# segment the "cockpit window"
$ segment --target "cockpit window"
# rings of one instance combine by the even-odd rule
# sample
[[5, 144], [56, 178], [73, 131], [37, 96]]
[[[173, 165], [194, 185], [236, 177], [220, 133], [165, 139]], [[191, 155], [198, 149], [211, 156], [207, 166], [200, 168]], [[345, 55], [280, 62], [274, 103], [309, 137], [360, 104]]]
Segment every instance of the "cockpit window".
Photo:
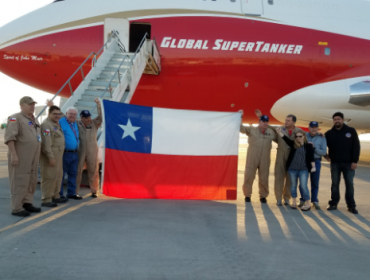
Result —
[[55, 0], [53, 3], [61, 1], [65, 1], [63, 0]]

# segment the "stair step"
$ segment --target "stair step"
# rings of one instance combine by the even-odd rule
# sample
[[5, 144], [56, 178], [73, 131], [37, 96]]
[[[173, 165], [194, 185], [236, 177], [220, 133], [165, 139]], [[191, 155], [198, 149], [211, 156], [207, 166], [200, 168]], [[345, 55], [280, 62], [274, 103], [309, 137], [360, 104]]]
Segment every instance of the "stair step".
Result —
[[[104, 73], [101, 73], [98, 78], [101, 79], [111, 79], [113, 75], [109, 75]], [[116, 75], [114, 79], [117, 79], [118, 81], [118, 75]], [[122, 78], [123, 75], [120, 71], [120, 77]]]
[[[105, 87], [109, 85], [109, 81], [106, 82], [104, 81], [105, 82], [94, 80], [93, 79], [89, 85], [90, 87], [90, 85], [93, 86], [98, 86]], [[115, 87], [117, 87], [119, 83], [117, 82], [111, 82], [111, 84], [110, 84], [112, 88]]]
[[126, 61], [119, 60], [115, 61], [114, 59], [113, 61], [111, 60], [109, 61], [107, 66], [112, 67], [118, 68], [118, 67], [121, 63], [122, 62], [122, 63], [121, 67], [124, 66], [130, 66], [132, 65], [131, 61], [128, 61], [124, 60]]
[[[112, 77], [113, 76], [109, 76], [105, 77], [99, 77], [98, 76], [97, 81], [103, 82], [105, 82], [109, 83], [111, 81]], [[119, 82], [117, 74], [116, 77], [113, 78], [112, 82], [120, 83]]]
[[[102, 96], [103, 92], [103, 91], [90, 90], [86, 90], [82, 96], [82, 97], [87, 96], [89, 96], [93, 98], [100, 97]], [[103, 97], [110, 97], [110, 93], [111, 92], [107, 91], [105, 92]]]
[[[105, 91], [106, 87], [106, 86], [90, 85], [88, 87], [88, 91], [100, 91], [102, 93]], [[116, 87], [113, 87], [112, 85], [112, 92], [114, 91]], [[106, 90], [109, 92], [109, 89]]]
[[132, 58], [130, 57], [112, 57], [109, 62], [112, 63], [118, 63], [118, 64], [122, 62], [123, 58], [125, 61], [125, 63], [130, 63], [130, 62]]
[[[104, 75], [112, 77], [115, 73], [117, 69], [112, 70], [108, 69], [104, 69], [101, 73], [101, 75]], [[127, 72], [127, 69], [120, 69], [120, 73], [121, 77]]]
[[100, 96], [95, 96], [83, 95], [79, 101], [88, 102], [95, 102], [93, 101], [97, 98], [100, 98], [106, 100], [111, 100], [110, 94], [109, 96], [106, 96], [106, 95], [102, 97]]
[[92, 106], [84, 106], [76, 105], [75, 108], [77, 109], [78, 113], [79, 116], [81, 112], [86, 110], [90, 112], [91, 114], [91, 112], [94, 107]]
[[[104, 69], [105, 70], [116, 71], [118, 69], [119, 65], [120, 64], [114, 64], [108, 63]], [[130, 68], [131, 67], [131, 63], [130, 65], [126, 65], [124, 64], [120, 66], [120, 71], [124, 71]]]
[[79, 113], [85, 110], [91, 111], [89, 112], [91, 113], [93, 108], [95, 107], [93, 106], [84, 106], [76, 104], [75, 107], [78, 111]]
[[94, 101], [84, 101], [78, 100], [76, 104], [74, 105], [79, 106], [94, 107], [95, 103]]
[[112, 58], [122, 58], [127, 56], [131, 58], [136, 54], [132, 53], [127, 53], [117, 52], [119, 53], [115, 52], [117, 53], [113, 54]]

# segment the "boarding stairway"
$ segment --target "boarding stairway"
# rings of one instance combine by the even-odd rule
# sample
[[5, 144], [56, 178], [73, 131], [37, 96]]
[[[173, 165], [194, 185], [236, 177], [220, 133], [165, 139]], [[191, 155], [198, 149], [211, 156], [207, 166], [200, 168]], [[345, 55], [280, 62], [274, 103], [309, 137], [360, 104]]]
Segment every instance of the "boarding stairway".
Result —
[[[148, 34], [145, 34], [135, 53], [130, 53], [126, 51], [126, 47], [120, 42], [118, 31], [112, 31], [110, 37], [100, 50], [96, 53], [92, 52], [58, 91], [51, 100], [52, 101], [68, 86], [71, 93], [70, 98], [61, 106], [61, 110], [64, 114], [69, 107], [75, 107], [78, 111], [78, 115], [84, 110], [89, 110], [93, 118], [97, 117], [98, 113], [96, 105], [94, 101], [97, 98], [124, 103], [129, 103], [143, 74], [155, 75], [159, 75], [161, 70], [160, 56], [159, 49], [155, 40], [151, 40], [147, 38]], [[103, 139], [103, 126], [98, 130], [97, 140], [99, 148], [99, 159], [102, 163], [102, 150], [104, 146]], [[78, 73], [82, 74], [82, 80], [78, 87], [73, 91], [71, 81]], [[86, 77], [83, 70], [90, 61], [91, 69]], [[38, 115], [37, 118], [47, 109], [47, 105]]]
[[[134, 53], [127, 52], [125, 47], [119, 39], [119, 33], [113, 30], [109, 38], [98, 52], [92, 52], [65, 83], [52, 99], [53, 101], [63, 90], [65, 91], [68, 85], [71, 94], [70, 98], [65, 102], [61, 108], [64, 114], [69, 107], [75, 107], [79, 113], [84, 110], [90, 110], [93, 119], [98, 115], [95, 100], [97, 98], [125, 103], [129, 103], [143, 74], [159, 75], [161, 70], [160, 57], [159, 49], [155, 40], [148, 39], [146, 33], [137, 49]], [[71, 81], [79, 72], [82, 76], [82, 80], [78, 87], [73, 91]], [[86, 77], [82, 69], [86, 69], [87, 64], [91, 62], [91, 69]], [[46, 106], [39, 114], [37, 118], [48, 108]]]

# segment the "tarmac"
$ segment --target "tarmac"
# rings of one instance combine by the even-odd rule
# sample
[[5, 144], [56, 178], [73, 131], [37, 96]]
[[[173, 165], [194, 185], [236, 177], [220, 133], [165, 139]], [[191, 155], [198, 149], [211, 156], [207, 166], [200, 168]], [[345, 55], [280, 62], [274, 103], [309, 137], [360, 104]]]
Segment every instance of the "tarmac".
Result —
[[[96, 199], [90, 198], [88, 188], [81, 188], [84, 199], [80, 201], [72, 201], [53, 209], [43, 208], [42, 212], [26, 218], [15, 217], [10, 214], [10, 197], [6, 153], [7, 147], [0, 143], [0, 280], [87, 279], [129, 279], [171, 280], [194, 279], [204, 280], [249, 279], [370, 279], [370, 208], [369, 204], [370, 186], [370, 142], [362, 142], [362, 155], [355, 179], [355, 196], [359, 216], [347, 212], [344, 200], [340, 201], [338, 210], [330, 212], [325, 209], [330, 198], [330, 177], [329, 164], [323, 161], [319, 199], [323, 209], [304, 212], [275, 204], [273, 185], [274, 178], [273, 169], [276, 151], [274, 146], [270, 171], [270, 194], [267, 205], [259, 202], [257, 180], [254, 185], [252, 203], [245, 203], [241, 188], [243, 181], [247, 142], [247, 137], [241, 137], [239, 149], [238, 188], [238, 199], [234, 201], [134, 200], [117, 199], [101, 195]], [[35, 195], [34, 204], [39, 207], [41, 195], [39, 185]], [[342, 181], [340, 193], [344, 194], [344, 186]], [[2, 140], [4, 131], [0, 131]]]

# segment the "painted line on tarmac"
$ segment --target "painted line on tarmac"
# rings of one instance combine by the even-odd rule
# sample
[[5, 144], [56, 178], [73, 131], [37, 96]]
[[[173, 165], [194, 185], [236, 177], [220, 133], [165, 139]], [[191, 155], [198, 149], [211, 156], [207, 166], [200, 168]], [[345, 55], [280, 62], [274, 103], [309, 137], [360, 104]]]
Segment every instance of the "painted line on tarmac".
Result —
[[46, 224], [66, 215], [81, 208], [85, 206], [89, 206], [95, 204], [97, 204], [103, 202], [103, 200], [96, 200], [94, 199], [71, 207], [64, 210], [52, 216], [42, 220], [23, 229], [21, 229], [10, 236], [8, 236], [8, 239], [12, 239], [16, 237], [18, 237], [33, 230], [38, 228]]
[[57, 207], [41, 213], [39, 214], [37, 214], [31, 217], [25, 217], [21, 219], [17, 222], [4, 228], [0, 229], [0, 233], [4, 233], [3, 232], [12, 228], [23, 224], [36, 219], [44, 216], [51, 213], [61, 209], [62, 208], [66, 207], [68, 205], [64, 205], [59, 207]]
[[[57, 207], [33, 216], [31, 217], [25, 217], [21, 219], [13, 224], [8, 226], [1, 229], [0, 230], [0, 234], [10, 229], [23, 224], [39, 218], [61, 209], [68, 206], [68, 204], [63, 204], [65, 205], [59, 206]], [[82, 198], [86, 198], [92, 194], [87, 194]]]

